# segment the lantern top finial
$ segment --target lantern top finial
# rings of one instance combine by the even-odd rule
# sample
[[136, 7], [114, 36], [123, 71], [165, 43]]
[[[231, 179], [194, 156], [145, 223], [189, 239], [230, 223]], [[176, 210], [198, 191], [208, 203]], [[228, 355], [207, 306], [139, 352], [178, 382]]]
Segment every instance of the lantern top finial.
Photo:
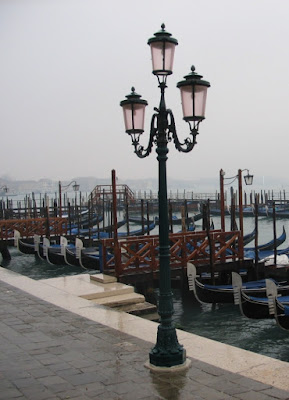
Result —
[[200, 85], [210, 87], [210, 83], [204, 80], [202, 80], [203, 76], [195, 72], [195, 67], [193, 64], [191, 67], [191, 72], [183, 77], [186, 80], [178, 82], [177, 87], [181, 87], [190, 84]]
[[121, 104], [119, 105], [123, 106], [127, 104], [133, 104], [131, 103], [139, 104], [143, 104], [147, 105], [148, 104], [146, 100], [140, 98], [142, 97], [141, 95], [136, 93], [135, 91], [135, 87], [131, 87], [131, 93], [125, 96], [127, 98], [119, 103]]
[[161, 30], [155, 33], [153, 37], [148, 40], [148, 43], [149, 45], [154, 42], [158, 42], [161, 41], [166, 42], [170, 42], [176, 45], [178, 45], [178, 43], [177, 39], [173, 38], [171, 33], [170, 33], [165, 30], [165, 26], [164, 22], [161, 26]]

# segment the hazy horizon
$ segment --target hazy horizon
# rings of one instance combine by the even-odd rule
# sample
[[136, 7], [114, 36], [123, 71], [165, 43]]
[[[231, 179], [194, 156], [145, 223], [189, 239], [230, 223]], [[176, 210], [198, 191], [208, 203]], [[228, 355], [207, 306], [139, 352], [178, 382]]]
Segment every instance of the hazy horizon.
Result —
[[[168, 178], [167, 184], [168, 186], [168, 192], [171, 190], [187, 190], [201, 193], [219, 191], [219, 176], [207, 178], [186, 180], [187, 179], [180, 179]], [[251, 186], [246, 186], [243, 178], [243, 191], [259, 191], [261, 190], [268, 191], [272, 190], [277, 191], [285, 191], [289, 193], [289, 180], [281, 182], [276, 181], [276, 179], [272, 177], [266, 180], [262, 176], [262, 178], [254, 176], [253, 185]], [[75, 180], [80, 186], [80, 190], [83, 190], [83, 187], [90, 187], [89, 191], [96, 185], [104, 185], [111, 184], [111, 176], [106, 177], [82, 176], [77, 177], [72, 177], [69, 179], [60, 179], [61, 183], [65, 185]], [[157, 191], [158, 187], [158, 179], [151, 177], [152, 178], [135, 179], [131, 178], [125, 179], [117, 179], [117, 184], [126, 184], [134, 190], [150, 191], [149, 190]], [[6, 176], [5, 178], [0, 176], [0, 187], [6, 184], [11, 186], [12, 188], [22, 183], [33, 184], [50, 182], [54, 185], [56, 190], [58, 190], [58, 180], [47, 178], [20, 180], [12, 179]], [[236, 191], [238, 187], [237, 176], [235, 180], [229, 179], [225, 183], [224, 189], [228, 191], [231, 185]], [[226, 174], [224, 178], [228, 178]]]
[[128, 0], [101, 3], [93, 0], [1, 0], [0, 5], [0, 40], [1, 62], [0, 85], [1, 89], [0, 110], [1, 145], [0, 176], [8, 176], [16, 180], [48, 178], [55, 180], [62, 180], [80, 176], [110, 177], [110, 170], [115, 169], [120, 180], [157, 178], [158, 169], [155, 150], [148, 158], [141, 160], [134, 154], [129, 136], [125, 133], [120, 103], [133, 87], [149, 102], [146, 113], [146, 130], [140, 141], [146, 147], [153, 108], [158, 106], [160, 96], [156, 78], [152, 75], [150, 50], [147, 41], [165, 23], [166, 29], [180, 42], [176, 49], [173, 75], [167, 78], [166, 104], [174, 112], [178, 133], [183, 142], [190, 130], [182, 119], [180, 93], [176, 85], [190, 70], [192, 64], [196, 66], [196, 71], [212, 84], [208, 91], [206, 118], [200, 125], [197, 145], [190, 154], [181, 154], [169, 142], [168, 167], [168, 179], [195, 180], [217, 178], [222, 167], [230, 177], [240, 169], [248, 168], [255, 177], [266, 182], [274, 179], [282, 185], [287, 185], [287, 143], [289, 95], [288, 84], [289, 54], [287, 50], [289, 3], [281, 0], [203, 0], [166, 0], [139, 2]]

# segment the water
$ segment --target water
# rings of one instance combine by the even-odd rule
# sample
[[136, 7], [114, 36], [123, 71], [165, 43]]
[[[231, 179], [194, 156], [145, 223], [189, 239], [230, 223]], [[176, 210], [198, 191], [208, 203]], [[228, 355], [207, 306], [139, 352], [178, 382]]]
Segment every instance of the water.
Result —
[[174, 307], [175, 311], [173, 318], [176, 327], [192, 333], [230, 345], [274, 358], [289, 362], [289, 332], [283, 330], [277, 326], [274, 319], [266, 320], [253, 320], [242, 316], [239, 310], [239, 307], [232, 304], [219, 304], [215, 305], [207, 304], [201, 304], [196, 302], [192, 294], [184, 298], [179, 290], [173, 290], [174, 296]]
[[[273, 239], [273, 222], [272, 218], [263, 217], [259, 217], [258, 221], [259, 239], [259, 244], [266, 243]], [[288, 240], [285, 241], [278, 249], [289, 247], [289, 219], [278, 218], [276, 221], [276, 233], [277, 237], [281, 235], [283, 230], [283, 225], [286, 231]], [[254, 217], [244, 217], [243, 221], [244, 231], [244, 235], [251, 233], [255, 227], [255, 221]], [[221, 221], [219, 216], [214, 216], [210, 219], [213, 221], [215, 229], [221, 229]], [[230, 216], [225, 216], [225, 225], [226, 231], [230, 231]], [[202, 221], [200, 220], [195, 223], [197, 231], [202, 230]], [[175, 233], [181, 230], [181, 226], [175, 225], [173, 227], [173, 232]], [[154, 235], [158, 234], [158, 225], [150, 233]], [[119, 229], [120, 232], [127, 232], [126, 224]], [[132, 225], [129, 230], [141, 228], [136, 225]], [[118, 215], [118, 220], [121, 220], [123, 218], [121, 212]], [[254, 240], [247, 246], [250, 247], [254, 247]], [[181, 217], [181, 213], [173, 213], [179, 218]], [[237, 224], [239, 228], [239, 220], [240, 219], [236, 218]], [[151, 220], [156, 214], [150, 216]], [[189, 214], [190, 217], [194, 214]]]
[[[283, 330], [277, 326], [274, 319], [270, 320], [251, 320], [242, 316], [237, 306], [224, 304], [214, 305], [197, 303], [191, 293], [184, 298], [179, 290], [173, 289], [175, 311], [173, 318], [175, 325], [179, 328], [195, 334], [278, 359], [289, 362], [289, 332]], [[13, 259], [9, 262], [1, 262], [1, 266], [34, 279], [41, 279], [85, 273], [96, 273], [96, 271], [91, 271], [83, 270], [79, 267], [51, 265], [44, 261], [38, 259], [33, 255], [26, 255], [22, 254], [13, 248], [9, 250]], [[269, 241], [273, 239], [273, 224], [272, 219], [263, 218], [259, 218], [259, 243], [261, 244]], [[277, 226], [277, 236], [281, 235], [284, 224], [287, 233], [289, 233], [289, 220], [279, 219], [276, 224]], [[254, 228], [254, 218], [246, 217], [244, 220], [244, 234], [251, 232]], [[220, 217], [214, 217], [214, 223], [217, 230], [220, 226]], [[229, 230], [230, 223], [228, 218], [226, 218], [226, 228]], [[288, 247], [288, 238], [281, 247], [280, 248]], [[180, 231], [180, 227], [174, 226], [174, 232]], [[197, 229], [201, 230], [201, 224], [197, 223]], [[157, 227], [153, 233], [158, 234]], [[255, 245], [251, 242], [250, 246]]]
[[1, 266], [15, 272], [29, 277], [36, 280], [45, 279], [63, 276], [73, 275], [85, 273], [89, 273], [93, 274], [100, 271], [92, 270], [88, 271], [76, 266], [60, 265], [52, 265], [47, 262], [32, 255], [20, 253], [16, 248], [8, 248], [12, 258], [10, 261], [2, 260], [0, 255]]

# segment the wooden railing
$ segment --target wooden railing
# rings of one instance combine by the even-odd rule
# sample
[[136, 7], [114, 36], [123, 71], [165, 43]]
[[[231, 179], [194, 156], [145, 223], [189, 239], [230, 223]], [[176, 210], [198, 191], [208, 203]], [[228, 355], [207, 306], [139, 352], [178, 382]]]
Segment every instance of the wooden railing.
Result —
[[[190, 232], [170, 234], [170, 263], [171, 269], [186, 267], [187, 262], [192, 262], [197, 265], [205, 265], [221, 263], [228, 261], [243, 260], [243, 254], [236, 244], [240, 237], [240, 231], [228, 232], [210, 231], [209, 237], [205, 231], [199, 232]], [[158, 252], [159, 242], [159, 238], [157, 234], [156, 236], [130, 237], [116, 241], [113, 239], [106, 239], [102, 240], [102, 254], [103, 272], [110, 270], [114, 270], [117, 277], [128, 274], [132, 274], [150, 272], [155, 272], [159, 270], [159, 256]]]
[[14, 230], [18, 230], [22, 237], [33, 237], [34, 234], [37, 234], [41, 236], [59, 235], [63, 235], [67, 234], [67, 218], [50, 217], [48, 218], [37, 218], [23, 219], [1, 220], [0, 223], [0, 240], [6, 239], [12, 239], [14, 236]]
[[[103, 199], [112, 198], [113, 190], [113, 186], [111, 185], [97, 185], [92, 191], [90, 195], [95, 202], [100, 201], [98, 200]], [[117, 184], [115, 187], [117, 197], [119, 197], [127, 201], [132, 201], [135, 199], [134, 194], [134, 192], [130, 189], [128, 185], [122, 184]]]

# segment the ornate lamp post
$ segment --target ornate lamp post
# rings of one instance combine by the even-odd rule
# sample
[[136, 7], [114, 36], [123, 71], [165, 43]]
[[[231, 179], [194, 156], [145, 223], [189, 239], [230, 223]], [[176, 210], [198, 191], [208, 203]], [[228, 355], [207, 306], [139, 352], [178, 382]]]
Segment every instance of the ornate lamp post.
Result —
[[0, 190], [3, 190], [6, 194], [9, 190], [9, 188], [5, 185], [1, 187], [0, 186]]
[[153, 72], [157, 77], [161, 94], [159, 108], [154, 108], [155, 112], [152, 117], [148, 145], [146, 149], [140, 144], [140, 137], [144, 130], [144, 120], [145, 108], [148, 103], [133, 89], [120, 104], [123, 108], [125, 127], [126, 132], [130, 135], [135, 154], [141, 158], [148, 157], [155, 143], [159, 170], [158, 168], [159, 186], [159, 232], [160, 292], [158, 312], [160, 316], [160, 324], [158, 328], [157, 341], [149, 356], [150, 366], [161, 367], [169, 367], [185, 365], [186, 361], [186, 351], [178, 342], [175, 328], [172, 324], [173, 302], [171, 287], [169, 229], [167, 195], [167, 184], [166, 165], [168, 150], [167, 143], [173, 141], [177, 151], [188, 153], [195, 147], [199, 124], [205, 117], [205, 110], [207, 90], [210, 86], [209, 82], [202, 80], [202, 76], [197, 74], [194, 67], [184, 80], [176, 84], [179, 89], [180, 87], [184, 120], [189, 123], [190, 135], [181, 143], [178, 138], [173, 114], [171, 110], [166, 108], [165, 99], [165, 93], [167, 76], [172, 74], [174, 53], [177, 42], [166, 30], [163, 24], [161, 30], [148, 40], [151, 49]]
[[231, 184], [238, 178], [238, 184], [239, 206], [239, 213], [240, 229], [241, 235], [240, 246], [243, 250], [243, 235], [244, 231], [243, 226], [243, 208], [242, 185], [242, 172], [247, 170], [247, 175], [244, 176], [244, 180], [246, 185], [253, 185], [253, 175], [250, 174], [248, 169], [238, 170], [238, 174], [236, 176], [230, 177], [225, 178], [225, 173], [221, 168], [220, 173], [220, 189], [221, 211], [221, 229], [224, 233], [225, 229], [225, 224], [224, 201], [224, 180], [231, 180], [226, 184]]
[[73, 191], [75, 192], [79, 191], [79, 189], [80, 185], [75, 182], [77, 181], [73, 180], [67, 185], [62, 185], [60, 180], [59, 182], [59, 217], [62, 217], [62, 189], [68, 189], [72, 184]]

